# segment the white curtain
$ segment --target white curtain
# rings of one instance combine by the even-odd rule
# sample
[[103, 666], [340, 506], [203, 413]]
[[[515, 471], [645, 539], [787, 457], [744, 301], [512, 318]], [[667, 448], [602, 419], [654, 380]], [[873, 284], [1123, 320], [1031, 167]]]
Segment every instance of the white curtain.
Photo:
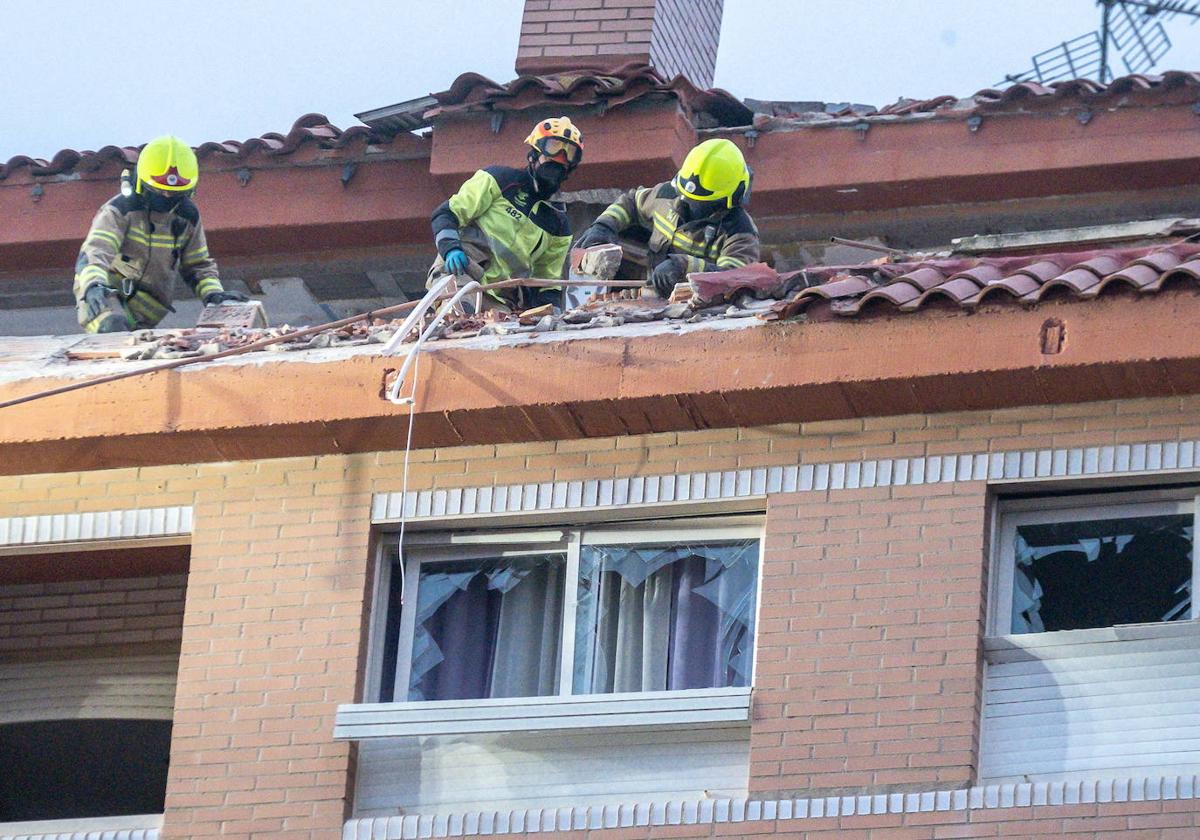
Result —
[[545, 696], [555, 692], [558, 667], [563, 568], [561, 564], [545, 565], [502, 596], [493, 663], [489, 697]]
[[750, 685], [757, 564], [757, 540], [724, 543], [646, 546], [584, 546], [581, 552], [573, 689], [575, 693], [633, 692], [741, 685]]

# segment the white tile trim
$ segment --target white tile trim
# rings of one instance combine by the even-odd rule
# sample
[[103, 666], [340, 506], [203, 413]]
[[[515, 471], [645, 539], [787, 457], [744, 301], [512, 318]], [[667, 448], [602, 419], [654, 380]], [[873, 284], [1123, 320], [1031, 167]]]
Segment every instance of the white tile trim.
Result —
[[[78, 831], [66, 833], [58, 832], [31, 834], [18, 834], [0, 833], [0, 840], [160, 840], [160, 829], [156, 828], [145, 829], [141, 828], [115, 830], [111, 829], [88, 831]], [[4, 831], [2, 824], [0, 824], [0, 832]]]
[[19, 822], [0, 823], [0, 840], [159, 840], [163, 814], [152, 814], [121, 817], [105, 817]]
[[1153, 475], [1196, 471], [1200, 440], [1106, 446], [880, 459], [651, 476], [430, 490], [374, 494], [372, 506], [372, 523], [398, 522], [402, 516], [410, 521], [449, 519], [482, 515], [611, 508], [706, 501], [764, 498], [768, 494], [978, 481], [997, 483], [1088, 476], [1139, 474]]
[[150, 538], [191, 534], [192, 529], [192, 506], [187, 506], [129, 509], [82, 513], [37, 515], [0, 518], [0, 548], [6, 547], [104, 540]]
[[636, 826], [685, 825], [803, 819], [944, 811], [962, 811], [1071, 805], [1081, 803], [1112, 803], [1200, 798], [1200, 776], [1159, 776], [990, 785], [945, 791], [837, 796], [808, 799], [761, 800], [733, 799], [674, 801], [614, 805], [361, 818], [346, 821], [342, 840], [415, 840], [419, 838], [550, 832]]

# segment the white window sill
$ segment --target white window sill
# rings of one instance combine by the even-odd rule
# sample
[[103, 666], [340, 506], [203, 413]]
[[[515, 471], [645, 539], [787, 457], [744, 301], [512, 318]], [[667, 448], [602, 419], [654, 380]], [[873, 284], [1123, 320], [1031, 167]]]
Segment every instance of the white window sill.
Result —
[[1082, 653], [1101, 653], [1100, 647], [1117, 643], [1150, 640], [1178, 640], [1182, 647], [1191, 647], [1200, 637], [1200, 620], [1182, 620], [1167, 622], [1120, 625], [1112, 627], [1009, 635], [986, 637], [983, 642], [987, 662], [996, 663], [1047, 659], [1078, 655]]
[[602, 730], [622, 728], [681, 728], [746, 726], [749, 722], [750, 688], [720, 688], [694, 690], [569, 696], [339, 705], [333, 738], [343, 740], [512, 732]]
[[[106, 840], [125, 840], [132, 837], [133, 833], [160, 829], [163, 823], [163, 814], [137, 815], [15, 822], [0, 822], [0, 839], [17, 838], [24, 840], [52, 840], [61, 836], [103, 835]], [[138, 834], [139, 838], [146, 835]]]

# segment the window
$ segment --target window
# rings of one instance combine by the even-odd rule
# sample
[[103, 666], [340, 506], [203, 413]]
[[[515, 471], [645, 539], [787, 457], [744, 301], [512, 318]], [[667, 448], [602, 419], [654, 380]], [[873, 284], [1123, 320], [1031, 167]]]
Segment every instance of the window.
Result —
[[388, 592], [388, 607], [377, 630], [383, 639], [374, 696], [381, 702], [536, 697], [743, 687], [751, 685], [760, 542], [758, 525], [727, 519], [637, 525], [615, 528], [409, 534], [401, 574], [398, 544], [384, 544], [383, 591]]
[[1000, 561], [991, 627], [994, 635], [1034, 633], [1195, 619], [1192, 597], [1195, 500], [1189, 491], [1185, 494], [1132, 494], [1032, 499], [1002, 504], [999, 534]]
[[1197, 489], [1182, 489], [1048, 497], [1001, 501], [997, 523], [993, 597], [984, 649], [986, 660], [980, 754], [980, 780], [991, 782], [1192, 774], [1200, 767], [1194, 745], [1200, 740], [1200, 724], [1194, 714], [1194, 686], [1200, 685], [1200, 630], [1192, 597]]
[[170, 720], [87, 719], [26, 722], [0, 725], [0, 767], [7, 768], [0, 776], [0, 823], [163, 813], [172, 725]]

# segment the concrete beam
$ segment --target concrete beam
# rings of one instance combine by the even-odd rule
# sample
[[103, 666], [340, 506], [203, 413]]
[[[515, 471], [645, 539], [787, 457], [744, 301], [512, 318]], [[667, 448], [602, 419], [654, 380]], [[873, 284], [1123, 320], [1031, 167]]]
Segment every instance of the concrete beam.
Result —
[[[1049, 303], [1030, 310], [1004, 307], [968, 315], [958, 310], [873, 319], [771, 324], [749, 328], [625, 334], [565, 340], [562, 334], [505, 341], [490, 348], [460, 342], [434, 343], [422, 361], [415, 422], [416, 447], [561, 439], [856, 417], [1200, 393], [1200, 313], [1192, 291], [1176, 290], [1149, 297]], [[0, 472], [13, 474], [402, 448], [408, 412], [380, 398], [385, 375], [401, 360], [361, 353], [324, 362], [309, 353], [275, 354], [133, 378], [0, 411]], [[0, 384], [0, 400], [69, 382], [30, 364], [27, 376]], [[1057, 355], [1042, 354], [1041, 329], [1050, 317], [1063, 322], [1064, 348]], [[1136, 336], [1136, 341], [1113, 341], [1113, 335]]]

